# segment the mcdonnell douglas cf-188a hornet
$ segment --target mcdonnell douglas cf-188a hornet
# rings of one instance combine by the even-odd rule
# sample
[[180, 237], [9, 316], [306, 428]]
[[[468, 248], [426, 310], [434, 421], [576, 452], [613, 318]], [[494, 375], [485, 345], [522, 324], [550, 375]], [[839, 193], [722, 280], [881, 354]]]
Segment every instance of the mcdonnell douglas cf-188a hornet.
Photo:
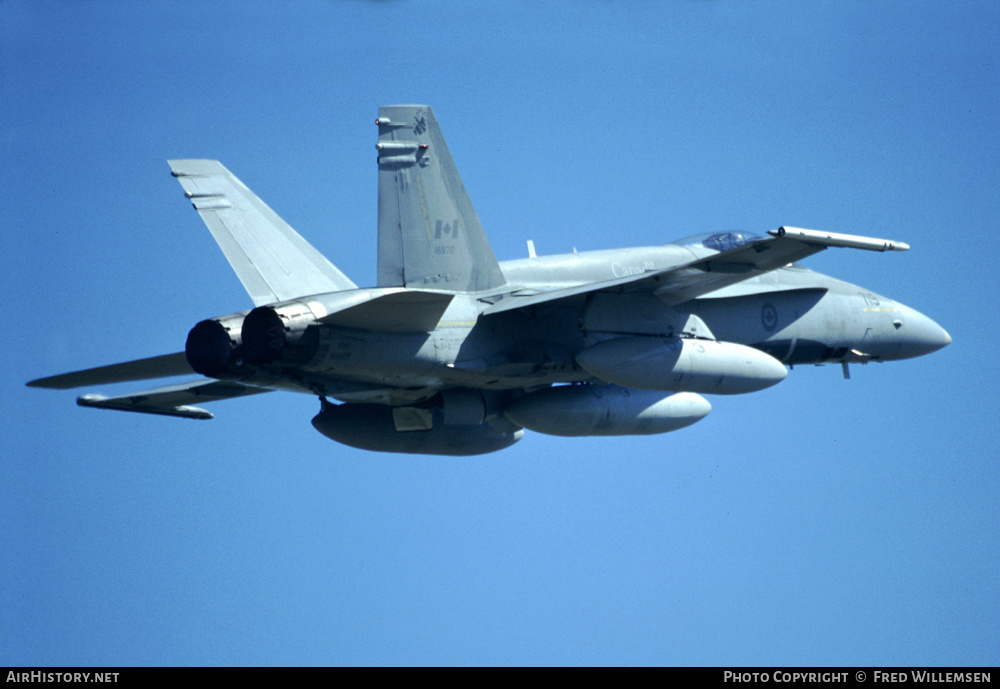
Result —
[[639, 435], [674, 431], [704, 418], [712, 407], [701, 395], [749, 393], [775, 385], [787, 376], [786, 365], [840, 362], [847, 377], [849, 363], [880, 362], [922, 356], [948, 345], [949, 334], [923, 314], [863, 288], [799, 267], [795, 262], [830, 247], [904, 252], [905, 243], [784, 226], [759, 236], [728, 232], [704, 235], [661, 246], [538, 256], [529, 241], [529, 258], [497, 262], [430, 106], [382, 106], [378, 118], [378, 286], [360, 289], [216, 160], [170, 160], [172, 171], [250, 295], [256, 308], [198, 322], [190, 331], [183, 352], [35, 380], [30, 386], [63, 389], [198, 373], [205, 378], [121, 396], [82, 395], [81, 406], [207, 419], [213, 416], [192, 404], [279, 390], [317, 395], [322, 408], [311, 422], [319, 432], [338, 442], [366, 450], [468, 456], [500, 450], [522, 439], [525, 429], [562, 436]]

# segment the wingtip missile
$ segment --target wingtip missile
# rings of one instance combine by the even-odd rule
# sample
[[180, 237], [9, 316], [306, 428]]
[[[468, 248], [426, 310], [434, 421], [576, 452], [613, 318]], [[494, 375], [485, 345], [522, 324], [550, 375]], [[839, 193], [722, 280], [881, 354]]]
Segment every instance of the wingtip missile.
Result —
[[105, 409], [112, 409], [145, 413], [150, 414], [205, 420], [213, 419], [214, 415], [206, 410], [197, 407], [189, 406], [162, 407], [156, 406], [144, 406], [140, 403], [136, 403], [128, 398], [111, 398], [96, 394], [87, 394], [77, 398], [77, 406]]
[[834, 247], [854, 248], [881, 252], [888, 251], [900, 252], [909, 250], [910, 246], [906, 243], [884, 239], [792, 227], [783, 226], [768, 232], [775, 237], [786, 237], [799, 240], [808, 243]]

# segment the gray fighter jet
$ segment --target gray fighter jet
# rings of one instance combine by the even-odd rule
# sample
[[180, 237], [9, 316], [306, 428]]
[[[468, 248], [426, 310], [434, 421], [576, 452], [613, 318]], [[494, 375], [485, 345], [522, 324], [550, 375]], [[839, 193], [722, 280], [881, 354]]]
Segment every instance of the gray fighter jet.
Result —
[[366, 450], [453, 455], [481, 454], [508, 447], [522, 438], [525, 429], [562, 436], [657, 434], [679, 429], [702, 419], [712, 407], [701, 395], [750, 393], [779, 383], [794, 364], [841, 363], [846, 378], [849, 363], [880, 362], [922, 356], [948, 345], [951, 337], [926, 315], [865, 289], [803, 268], [795, 262], [830, 247], [905, 252], [906, 243], [784, 226], [759, 235], [728, 232], [704, 235], [661, 246], [538, 256], [529, 241], [529, 258], [497, 262], [430, 106], [382, 106], [378, 118], [378, 285], [360, 289], [216, 160], [173, 160], [169, 166], [251, 296], [256, 308], [202, 321], [189, 331], [184, 352], [35, 380], [29, 386], [63, 389], [198, 373], [203, 379], [115, 397], [88, 394], [77, 398], [81, 406], [207, 419], [213, 415], [191, 404], [281, 390], [317, 395], [321, 405], [313, 427], [333, 440]]

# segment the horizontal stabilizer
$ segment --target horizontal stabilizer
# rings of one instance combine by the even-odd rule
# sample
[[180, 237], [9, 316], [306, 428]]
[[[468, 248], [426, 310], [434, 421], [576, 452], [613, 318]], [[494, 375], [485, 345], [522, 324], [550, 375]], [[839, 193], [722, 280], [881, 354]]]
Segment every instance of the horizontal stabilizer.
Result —
[[200, 419], [210, 419], [214, 416], [208, 411], [188, 405], [192, 402], [205, 403], [225, 399], [269, 392], [270, 390], [242, 385], [237, 383], [205, 380], [198, 381], [171, 386], [167, 386], [146, 391], [113, 397], [91, 394], [80, 396], [77, 401], [79, 406]]
[[38, 379], [27, 383], [28, 386], [55, 389], [69, 389], [88, 386], [144, 380], [194, 374], [184, 352], [180, 352], [129, 362], [110, 365]]
[[188, 159], [168, 161], [175, 176], [217, 242], [255, 304], [259, 306], [306, 296], [357, 288], [355, 284], [304, 239], [220, 163], [213, 160]]

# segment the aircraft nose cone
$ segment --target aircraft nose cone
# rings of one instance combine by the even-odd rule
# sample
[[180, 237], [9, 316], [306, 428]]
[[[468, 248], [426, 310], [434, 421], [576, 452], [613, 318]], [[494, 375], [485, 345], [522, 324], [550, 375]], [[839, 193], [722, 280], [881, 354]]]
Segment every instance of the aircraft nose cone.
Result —
[[893, 324], [900, 323], [897, 327], [901, 341], [900, 354], [902, 358], [908, 358], [922, 356], [939, 350], [951, 343], [952, 339], [948, 333], [933, 320], [921, 313], [907, 307], [903, 307], [901, 317]]

